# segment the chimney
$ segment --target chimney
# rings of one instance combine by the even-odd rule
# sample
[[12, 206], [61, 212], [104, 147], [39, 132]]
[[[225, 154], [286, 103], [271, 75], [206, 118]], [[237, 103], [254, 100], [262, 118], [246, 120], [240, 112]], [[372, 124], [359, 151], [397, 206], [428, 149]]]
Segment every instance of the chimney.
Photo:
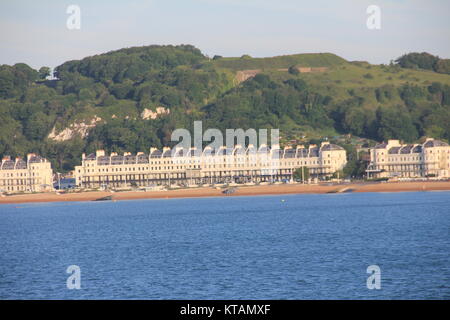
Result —
[[398, 140], [394, 140], [390, 139], [389, 141], [388, 139], [388, 145], [389, 147], [394, 146], [401, 146], [400, 141]]
[[106, 156], [105, 155], [105, 151], [103, 150], [96, 150], [96, 157]]
[[28, 154], [27, 155], [27, 162], [33, 157], [37, 156], [36, 155], [35, 153], [30, 153]]

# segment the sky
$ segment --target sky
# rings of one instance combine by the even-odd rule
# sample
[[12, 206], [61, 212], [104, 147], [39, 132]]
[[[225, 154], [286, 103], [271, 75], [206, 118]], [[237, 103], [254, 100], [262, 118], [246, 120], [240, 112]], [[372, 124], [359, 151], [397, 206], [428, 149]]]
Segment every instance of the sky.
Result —
[[[362, 60], [377, 64], [389, 62], [405, 53], [426, 51], [444, 58], [450, 58], [450, 21], [449, 16], [450, 0], [275, 0], [58, 0], [0, 0], [0, 64], [26, 63], [35, 68], [43, 66], [56, 67], [64, 62], [127, 47], [157, 44], [193, 44], [206, 55], [239, 56], [248, 54], [254, 57], [263, 57], [299, 53], [332, 52], [348, 60]], [[380, 9], [381, 29], [370, 30], [365, 23], [370, 15], [366, 12], [369, 5], [377, 5]], [[70, 30], [66, 24], [71, 15], [66, 12], [69, 5], [77, 5], [80, 9], [80, 29]]]

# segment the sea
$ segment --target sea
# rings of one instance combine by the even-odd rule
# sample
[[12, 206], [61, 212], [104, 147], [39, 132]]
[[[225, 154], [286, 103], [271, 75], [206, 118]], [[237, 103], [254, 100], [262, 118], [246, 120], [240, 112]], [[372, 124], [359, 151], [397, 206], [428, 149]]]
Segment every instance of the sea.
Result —
[[16, 204], [0, 205], [0, 299], [307, 299], [450, 299], [450, 192], [411, 192], [407, 193], [353, 193], [339, 194], [256, 196], [230, 196], [211, 198]]

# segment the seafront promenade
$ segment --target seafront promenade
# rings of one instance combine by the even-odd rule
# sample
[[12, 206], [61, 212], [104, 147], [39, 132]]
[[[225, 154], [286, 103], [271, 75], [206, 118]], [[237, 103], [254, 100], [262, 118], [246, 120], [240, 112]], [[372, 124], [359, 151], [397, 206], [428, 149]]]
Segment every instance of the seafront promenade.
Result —
[[312, 185], [298, 184], [265, 185], [251, 186], [237, 186], [232, 194], [223, 194], [224, 188], [201, 187], [160, 191], [128, 191], [120, 192], [98, 191], [66, 193], [41, 193], [4, 196], [0, 197], [0, 204], [15, 203], [50, 202], [81, 201], [92, 201], [101, 198], [111, 196], [112, 201], [143, 199], [160, 199], [183, 198], [234, 196], [280, 195], [283, 194], [316, 194], [356, 192], [409, 192], [432, 191], [450, 191], [450, 181], [426, 181], [422, 182], [390, 182], [334, 184], [316, 184]]

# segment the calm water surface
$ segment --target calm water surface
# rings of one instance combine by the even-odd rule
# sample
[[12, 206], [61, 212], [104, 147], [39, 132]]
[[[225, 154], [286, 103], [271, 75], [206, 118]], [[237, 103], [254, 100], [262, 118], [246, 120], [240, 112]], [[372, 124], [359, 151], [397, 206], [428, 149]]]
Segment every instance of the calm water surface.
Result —
[[[383, 193], [320, 195], [304, 195], [158, 200], [0, 205], [0, 299], [58, 299], [335, 299], [450, 299], [450, 192], [421, 192], [416, 193]], [[68, 290], [66, 286], [68, 265], [78, 265], [81, 269], [81, 290]], [[381, 290], [367, 290], [367, 267], [374, 264], [381, 268]]]

